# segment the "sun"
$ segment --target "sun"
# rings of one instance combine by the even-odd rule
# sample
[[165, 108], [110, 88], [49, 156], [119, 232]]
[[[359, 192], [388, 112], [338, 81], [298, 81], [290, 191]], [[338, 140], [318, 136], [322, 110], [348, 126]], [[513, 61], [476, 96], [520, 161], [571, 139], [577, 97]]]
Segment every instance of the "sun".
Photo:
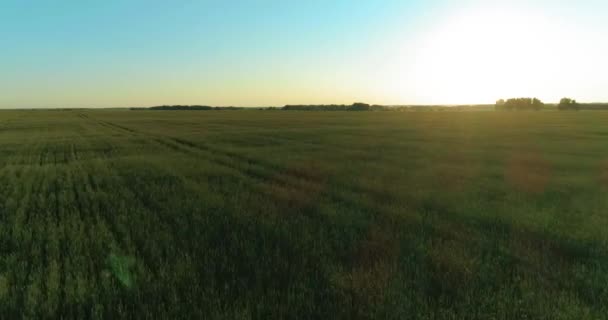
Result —
[[424, 34], [414, 49], [415, 53], [405, 68], [413, 75], [416, 99], [430, 103], [453, 104], [482, 103], [491, 103], [501, 97], [535, 96], [553, 96], [555, 89], [555, 74], [559, 71], [560, 35], [551, 18], [542, 13], [526, 8], [489, 7], [465, 8], [442, 22], [438, 22], [437, 26]]

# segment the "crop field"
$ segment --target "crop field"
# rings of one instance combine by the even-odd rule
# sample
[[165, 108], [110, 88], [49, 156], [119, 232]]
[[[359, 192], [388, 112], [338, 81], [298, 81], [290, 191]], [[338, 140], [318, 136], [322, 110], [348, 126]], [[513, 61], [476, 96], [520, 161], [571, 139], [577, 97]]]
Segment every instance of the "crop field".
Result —
[[284, 319], [604, 319], [608, 314], [608, 112], [364, 112], [67, 110], [63, 111], [0, 111], [0, 318], [45, 318]]

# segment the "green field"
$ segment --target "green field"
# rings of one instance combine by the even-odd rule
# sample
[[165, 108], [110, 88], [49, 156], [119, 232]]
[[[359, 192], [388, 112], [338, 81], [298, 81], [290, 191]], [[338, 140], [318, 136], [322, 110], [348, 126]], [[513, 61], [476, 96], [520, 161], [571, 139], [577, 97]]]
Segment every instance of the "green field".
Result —
[[167, 111], [76, 110], [70, 111], [0, 111], [0, 317], [4, 319], [28, 318], [305, 319], [604, 319], [608, 313], [608, 112], [408, 112]]

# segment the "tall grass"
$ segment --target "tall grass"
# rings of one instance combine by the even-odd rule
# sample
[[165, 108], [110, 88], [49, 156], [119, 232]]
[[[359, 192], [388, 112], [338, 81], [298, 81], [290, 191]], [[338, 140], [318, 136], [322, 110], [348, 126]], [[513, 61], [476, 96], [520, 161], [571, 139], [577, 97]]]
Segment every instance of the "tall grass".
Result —
[[599, 319], [608, 315], [608, 237], [605, 230], [608, 225], [608, 143], [608, 112], [556, 113], [495, 113], [491, 112], [367, 113], [246, 111], [179, 112], [81, 111], [8, 111], [0, 113], [0, 310], [3, 318], [65, 318], [344, 319], [586, 319]]

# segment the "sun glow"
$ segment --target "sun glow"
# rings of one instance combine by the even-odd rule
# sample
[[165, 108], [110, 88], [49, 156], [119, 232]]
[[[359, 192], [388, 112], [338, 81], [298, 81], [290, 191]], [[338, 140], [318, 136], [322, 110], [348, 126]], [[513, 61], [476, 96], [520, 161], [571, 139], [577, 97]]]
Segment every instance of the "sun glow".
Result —
[[536, 11], [529, 8], [521, 9], [498, 7], [464, 8], [420, 37], [419, 41], [408, 47], [415, 52], [400, 68], [402, 77], [406, 74], [407, 82], [413, 85], [415, 90], [408, 92], [408, 96], [415, 95], [415, 100], [430, 103], [463, 104], [470, 103], [493, 103], [496, 99], [505, 97], [536, 96], [552, 102], [567, 94], [572, 85], [571, 78], [577, 76], [589, 76], [593, 69], [589, 62], [595, 59], [589, 58], [591, 41], [591, 36], [573, 26], [542, 11]]

